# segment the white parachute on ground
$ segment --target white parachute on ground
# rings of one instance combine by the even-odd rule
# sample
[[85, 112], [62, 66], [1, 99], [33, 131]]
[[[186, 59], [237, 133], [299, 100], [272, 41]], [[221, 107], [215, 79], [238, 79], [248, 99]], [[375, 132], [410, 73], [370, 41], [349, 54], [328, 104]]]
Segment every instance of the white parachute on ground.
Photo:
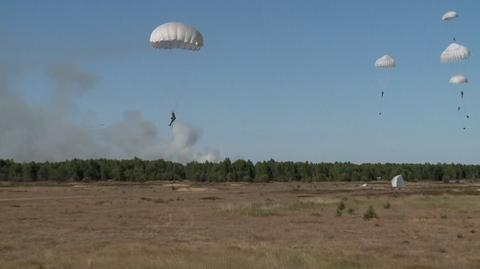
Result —
[[161, 25], [154, 29], [150, 37], [150, 42], [152, 47], [162, 49], [184, 49], [188, 50], [197, 51], [203, 47], [204, 43], [202, 34], [198, 30], [192, 26], [183, 23], [175, 22], [170, 22]]
[[406, 185], [402, 175], [396, 175], [396, 176], [392, 178], [391, 183], [392, 187], [394, 188], [405, 187], [405, 185]]
[[455, 75], [450, 78], [449, 83], [454, 84], [461, 84], [468, 83], [468, 78], [466, 76], [462, 75]]
[[452, 43], [442, 52], [440, 56], [441, 62], [445, 63], [449, 63], [462, 60], [465, 60], [469, 58], [471, 54], [470, 50], [466, 47], [457, 43], [453, 42], [455, 43]]
[[447, 12], [442, 16], [442, 20], [445, 21], [450, 21], [458, 17], [458, 13], [454, 11], [449, 11]]
[[375, 67], [380, 68], [395, 68], [396, 66], [395, 60], [390, 56], [388, 55], [384, 55], [375, 61]]

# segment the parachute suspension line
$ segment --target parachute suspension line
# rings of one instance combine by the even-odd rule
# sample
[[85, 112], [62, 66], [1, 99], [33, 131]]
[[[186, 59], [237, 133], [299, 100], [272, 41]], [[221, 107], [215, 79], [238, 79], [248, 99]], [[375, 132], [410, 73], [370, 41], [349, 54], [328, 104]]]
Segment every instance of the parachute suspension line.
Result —
[[382, 105], [385, 105], [383, 108], [382, 109], [389, 106], [386, 106], [386, 104], [388, 104], [389, 103], [385, 101], [391, 99], [386, 96], [391, 96], [392, 92], [392, 88], [391, 85], [392, 85], [391, 81], [391, 77], [393, 70], [383, 70], [384, 72], [384, 88], [385, 90], [381, 93], [383, 93], [382, 100]]
[[[462, 120], [463, 124], [467, 129], [470, 128], [470, 112], [468, 104], [468, 79], [465, 75], [465, 80], [464, 84], [459, 85], [460, 91], [460, 96], [462, 107]], [[466, 62], [460, 62], [459, 65], [459, 69], [462, 74], [467, 75], [466, 72], [467, 68], [466, 67]]]
[[385, 91], [381, 90], [380, 95], [379, 111], [379, 116], [382, 116], [383, 112], [383, 98], [384, 92]]
[[461, 94], [462, 90], [461, 87], [457, 87], [456, 93], [457, 91], [458, 95], [457, 94], [458, 105], [457, 110], [458, 114], [457, 119], [458, 117], [459, 126], [461, 129], [462, 130], [466, 130], [465, 122], [463, 118], [464, 116], [465, 107], [464, 104], [462, 96], [461, 98]]
[[177, 112], [178, 108], [179, 101], [177, 99], [172, 107], [171, 111], [173, 112]]
[[388, 92], [390, 88], [390, 83], [387, 71], [385, 70], [380, 70], [382, 74], [380, 76], [379, 83], [379, 87], [378, 98], [380, 98], [379, 106], [379, 110], [378, 114], [379, 116], [383, 116], [384, 112], [384, 106], [385, 100], [384, 100], [386, 95], [388, 95]]
[[172, 108], [172, 111], [175, 112], [180, 108], [184, 99], [185, 93], [186, 90], [190, 89], [190, 87], [192, 84], [190, 80], [190, 76], [188, 75], [184, 78], [183, 82], [185, 82], [181, 84], [181, 87], [175, 95], [174, 93], [174, 100]]
[[383, 110], [383, 94], [385, 89], [383, 84], [384, 84], [381, 77], [378, 78], [378, 82], [376, 86], [377, 88], [378, 86], [377, 92], [378, 90], [378, 96], [379, 100], [378, 105], [378, 115], [381, 116], [382, 116]]
[[[461, 95], [464, 96], [459, 98], [461, 98], [460, 103], [461, 101], [462, 110], [462, 114], [461, 112], [462, 117], [462, 121], [465, 128], [468, 127], [469, 123], [470, 116], [469, 114], [469, 110], [467, 106], [467, 103], [465, 99], [465, 95]], [[460, 94], [463, 92], [463, 89], [461, 89]]]

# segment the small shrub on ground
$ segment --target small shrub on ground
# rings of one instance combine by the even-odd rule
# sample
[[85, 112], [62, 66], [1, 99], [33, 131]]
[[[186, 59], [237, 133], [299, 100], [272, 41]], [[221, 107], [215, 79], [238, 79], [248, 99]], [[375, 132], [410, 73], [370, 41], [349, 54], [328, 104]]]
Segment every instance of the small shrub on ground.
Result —
[[336, 210], [336, 216], [338, 217], [342, 216], [342, 212], [345, 208], [346, 207], [344, 202], [342, 201], [341, 201]]
[[338, 217], [342, 216], [342, 212], [341, 209], [340, 211], [338, 207], [336, 211], [336, 216]]
[[352, 215], [354, 214], [354, 209], [353, 208], [349, 208], [348, 211], [349, 214]]
[[388, 209], [392, 206], [391, 205], [388, 200], [385, 205], [384, 203], [384, 208], [387, 209]]
[[378, 218], [378, 216], [375, 211], [373, 207], [373, 206], [370, 205], [369, 207], [363, 216], [364, 219], [367, 220], [374, 218]]

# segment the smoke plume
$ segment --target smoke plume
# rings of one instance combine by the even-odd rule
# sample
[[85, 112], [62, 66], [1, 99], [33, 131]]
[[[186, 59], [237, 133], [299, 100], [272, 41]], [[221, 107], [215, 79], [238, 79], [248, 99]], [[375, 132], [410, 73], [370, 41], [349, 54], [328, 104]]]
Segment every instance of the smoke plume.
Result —
[[126, 111], [120, 121], [100, 128], [98, 126], [79, 123], [71, 119], [79, 115], [75, 100], [86, 92], [93, 89], [98, 79], [95, 75], [81, 70], [76, 65], [60, 65], [49, 68], [47, 74], [53, 83], [51, 96], [46, 103], [39, 105], [30, 104], [20, 95], [11, 89], [11, 80], [21, 74], [21, 68], [3, 65], [0, 69], [0, 158], [13, 159], [17, 161], [57, 161], [76, 158], [110, 158], [123, 159], [137, 157], [144, 159], [157, 159], [162, 158], [183, 163], [191, 161], [216, 161], [219, 157], [217, 152], [202, 152], [194, 148], [201, 135], [199, 131], [186, 123], [179, 122], [174, 125], [172, 132], [172, 138], [168, 139], [163, 138], [155, 124], [145, 119], [140, 111]]

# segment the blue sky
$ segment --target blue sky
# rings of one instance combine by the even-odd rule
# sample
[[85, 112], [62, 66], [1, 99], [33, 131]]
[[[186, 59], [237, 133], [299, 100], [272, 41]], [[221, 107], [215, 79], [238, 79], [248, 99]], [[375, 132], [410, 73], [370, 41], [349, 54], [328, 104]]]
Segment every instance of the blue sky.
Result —
[[[168, 123], [170, 110], [175, 109], [178, 118], [202, 130], [202, 136], [199, 147], [219, 150], [222, 157], [305, 161], [400, 162], [455, 162], [478, 163], [480, 159], [480, 122], [479, 63], [476, 57], [480, 42], [478, 33], [480, 2], [476, 1], [265, 1], [0, 1], [1, 62], [25, 68], [21, 79], [15, 81], [15, 89], [33, 103], [43, 103], [52, 87], [44, 73], [48, 66], [60, 63], [73, 63], [99, 77], [98, 85], [77, 100], [80, 110], [73, 120], [91, 119], [93, 123], [111, 124], [119, 120], [125, 110], [140, 110], [146, 118], [155, 122], [165, 137], [169, 135]], [[180, 21], [196, 26], [204, 35], [205, 47], [199, 52], [153, 50], [148, 41], [150, 33], [157, 25], [170, 21]], [[450, 43], [453, 35], [473, 52], [467, 63], [449, 65], [440, 64], [439, 55]], [[465, 104], [471, 117], [468, 122], [455, 110], [459, 100], [458, 91], [447, 82], [454, 73], [464, 73], [471, 81], [465, 88], [466, 95]], [[385, 75], [373, 67], [373, 62], [387, 52], [397, 60], [397, 68], [388, 75], [388, 86], [384, 99], [380, 103], [379, 90]], [[444, 23], [439, 19], [446, 10], [456, 10], [461, 16], [453, 23]], [[383, 117], [377, 116], [382, 105]]]

